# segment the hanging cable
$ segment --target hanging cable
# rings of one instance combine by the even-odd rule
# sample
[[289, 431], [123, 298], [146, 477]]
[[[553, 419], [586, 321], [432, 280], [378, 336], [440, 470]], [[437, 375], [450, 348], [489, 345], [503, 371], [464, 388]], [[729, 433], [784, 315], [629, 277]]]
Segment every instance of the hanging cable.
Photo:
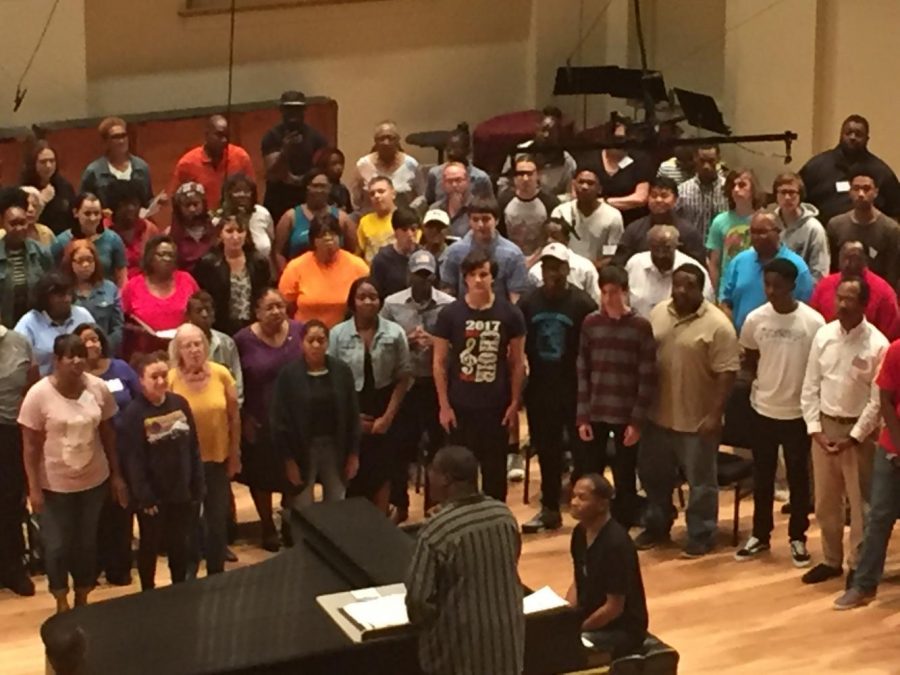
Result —
[[22, 86], [24, 81], [28, 74], [36, 56], [43, 42], [60, 0], [55, 0], [51, 8], [40, 35], [28, 61], [17, 83], [14, 103], [13, 112], [17, 112], [21, 106], [26, 94], [28, 90]]
[[601, 20], [605, 15], [613, 0], [608, 0], [598, 13], [589, 27], [580, 37], [578, 42], [565, 59], [566, 64], [570, 66], [571, 59], [575, 56], [599, 24]]

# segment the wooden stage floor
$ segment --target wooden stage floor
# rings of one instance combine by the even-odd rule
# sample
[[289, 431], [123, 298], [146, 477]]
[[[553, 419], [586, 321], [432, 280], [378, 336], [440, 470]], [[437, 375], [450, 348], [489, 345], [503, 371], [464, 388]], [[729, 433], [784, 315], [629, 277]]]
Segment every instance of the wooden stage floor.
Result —
[[[731, 492], [720, 496], [720, 548], [702, 560], [681, 560], [675, 547], [640, 553], [647, 594], [652, 632], [681, 652], [681, 674], [696, 675], [717, 673], [809, 675], [823, 673], [866, 675], [900, 673], [900, 545], [895, 537], [888, 559], [887, 580], [881, 587], [878, 600], [867, 608], [846, 612], [832, 611], [831, 602], [842, 589], [843, 579], [811, 587], [799, 583], [803, 571], [793, 568], [787, 548], [786, 516], [775, 514], [774, 550], [762, 561], [734, 563], [726, 532], [730, 534]], [[53, 600], [46, 590], [46, 578], [36, 578], [38, 592], [34, 598], [20, 598], [0, 589], [0, 671], [5, 675], [34, 675], [45, 672], [39, 626], [52, 612]], [[547, 584], [563, 595], [571, 580], [569, 536], [573, 522], [566, 515], [564, 529], [555, 533], [526, 536], [519, 570], [524, 582], [534, 588]], [[520, 523], [532, 516], [539, 491], [537, 461], [533, 462], [531, 506], [522, 505], [522, 484], [511, 486], [509, 501]], [[270, 556], [249, 539], [233, 547], [243, 566]], [[256, 518], [247, 490], [235, 485], [240, 522], [252, 522]], [[137, 572], [132, 587], [119, 588], [102, 585], [91, 595], [94, 602], [138, 591]], [[814, 564], [820, 560], [819, 534], [813, 518], [809, 542]], [[748, 499], [742, 505], [741, 538], [747, 536], [753, 506]], [[169, 583], [167, 566], [163, 560], [159, 567], [159, 585]], [[421, 499], [413, 495], [413, 518], [421, 518]], [[684, 536], [682, 517], [672, 533], [676, 543]], [[257, 530], [253, 525], [242, 528], [251, 535]]]

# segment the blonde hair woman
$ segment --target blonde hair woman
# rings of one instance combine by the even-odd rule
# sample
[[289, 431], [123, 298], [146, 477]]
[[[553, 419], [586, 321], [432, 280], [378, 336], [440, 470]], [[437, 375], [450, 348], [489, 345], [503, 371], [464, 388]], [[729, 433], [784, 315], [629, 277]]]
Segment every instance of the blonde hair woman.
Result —
[[[209, 343], [202, 329], [192, 324], [184, 324], [178, 328], [169, 348], [171, 367], [168, 377], [170, 391], [187, 400], [196, 423], [200, 454], [204, 469], [206, 492], [203, 502], [203, 517], [205, 522], [207, 575], [216, 574], [224, 571], [227, 523], [230, 499], [229, 480], [240, 471], [240, 442], [241, 434], [239, 408], [235, 381], [227, 368], [209, 360]], [[199, 540], [192, 548], [192, 563], [199, 562]]]

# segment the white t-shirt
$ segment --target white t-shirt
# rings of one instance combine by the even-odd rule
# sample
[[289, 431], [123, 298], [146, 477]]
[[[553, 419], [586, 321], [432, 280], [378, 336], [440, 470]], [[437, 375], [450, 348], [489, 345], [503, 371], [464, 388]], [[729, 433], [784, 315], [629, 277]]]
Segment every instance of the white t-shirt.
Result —
[[803, 417], [800, 399], [810, 348], [816, 333], [825, 323], [822, 315], [800, 301], [796, 310], [788, 314], [778, 314], [769, 302], [749, 313], [741, 329], [740, 343], [745, 349], [758, 350], [760, 354], [757, 370], [757, 376], [753, 383], [750, 398], [752, 407], [761, 415], [777, 420], [790, 420]]
[[602, 200], [596, 210], [587, 218], [577, 209], [577, 202], [573, 200], [557, 206], [550, 215], [563, 219], [573, 227], [570, 239], [569, 247], [577, 253], [593, 261], [614, 255], [619, 241], [624, 231], [623, 220], [620, 211]]
[[[600, 301], [600, 294], [598, 272], [593, 262], [571, 251], [569, 262], [569, 273], [567, 279], [569, 283], [583, 290], [599, 305]], [[542, 268], [542, 263], [539, 259], [529, 270], [529, 275], [538, 287], [543, 285]]]

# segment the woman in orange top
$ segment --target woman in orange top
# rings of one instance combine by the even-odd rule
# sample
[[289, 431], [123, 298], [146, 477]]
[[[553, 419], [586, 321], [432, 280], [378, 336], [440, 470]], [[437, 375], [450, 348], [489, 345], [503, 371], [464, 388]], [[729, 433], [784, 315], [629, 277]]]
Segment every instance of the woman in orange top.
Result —
[[368, 275], [369, 267], [362, 259], [340, 248], [341, 227], [339, 221], [330, 214], [314, 217], [310, 224], [309, 233], [312, 249], [289, 262], [285, 268], [279, 283], [279, 290], [289, 304], [289, 311], [294, 311], [294, 319], [304, 323], [315, 318], [320, 320], [330, 328], [344, 320], [347, 310], [346, 300], [351, 284], [357, 279]]

